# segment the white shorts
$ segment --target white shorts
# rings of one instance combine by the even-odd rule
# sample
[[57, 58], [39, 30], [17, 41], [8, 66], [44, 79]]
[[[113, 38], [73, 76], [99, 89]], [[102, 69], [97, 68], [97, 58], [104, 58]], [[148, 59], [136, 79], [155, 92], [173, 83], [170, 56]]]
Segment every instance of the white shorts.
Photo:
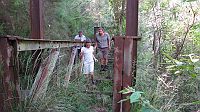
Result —
[[94, 62], [90, 62], [88, 63], [84, 63], [83, 68], [83, 74], [89, 74], [94, 72]]

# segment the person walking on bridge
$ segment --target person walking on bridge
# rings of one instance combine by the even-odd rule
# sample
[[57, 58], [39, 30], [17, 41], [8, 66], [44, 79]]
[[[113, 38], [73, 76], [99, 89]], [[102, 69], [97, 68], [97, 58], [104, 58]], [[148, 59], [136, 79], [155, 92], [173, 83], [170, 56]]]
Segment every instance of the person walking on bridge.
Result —
[[96, 46], [98, 50], [100, 59], [101, 67], [100, 71], [107, 71], [108, 67], [108, 55], [110, 48], [111, 50], [110, 41], [111, 41], [110, 36], [108, 33], [104, 32], [104, 29], [100, 27], [98, 30], [98, 33], [96, 35]]
[[98, 61], [94, 56], [93, 54], [94, 50], [94, 48], [95, 47], [91, 46], [91, 41], [92, 40], [88, 39], [87, 38], [85, 46], [81, 48], [80, 57], [83, 61], [83, 74], [85, 74], [88, 81], [90, 76], [90, 78], [92, 83], [93, 85], [94, 83], [94, 60], [95, 62]]
[[[82, 42], [86, 41], [86, 37], [83, 35], [83, 31], [79, 31], [78, 33], [79, 34], [74, 37], [74, 41], [81, 42]], [[79, 55], [81, 51], [81, 47], [83, 46], [76, 46], [77, 48], [78, 55]]]

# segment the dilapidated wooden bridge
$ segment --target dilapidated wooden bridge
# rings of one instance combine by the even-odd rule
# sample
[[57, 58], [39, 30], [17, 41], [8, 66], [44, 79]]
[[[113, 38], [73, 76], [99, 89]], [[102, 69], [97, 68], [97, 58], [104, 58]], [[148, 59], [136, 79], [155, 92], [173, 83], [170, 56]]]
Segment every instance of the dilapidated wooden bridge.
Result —
[[[24, 38], [16, 36], [0, 36], [0, 60], [1, 66], [0, 71], [0, 80], [1, 78], [0, 87], [0, 112], [9, 112], [14, 104], [20, 102], [23, 98], [21, 86], [19, 82], [20, 81], [19, 77], [19, 67], [20, 67], [18, 55], [22, 52], [27, 51], [31, 51], [33, 54], [32, 59], [33, 63], [33, 67], [36, 71], [34, 82], [30, 91], [28, 95], [31, 99], [38, 99], [46, 93], [39, 90], [47, 90], [47, 86], [49, 81], [50, 76], [55, 68], [55, 63], [59, 60], [60, 48], [70, 48], [77, 45], [81, 45], [85, 43], [63, 40], [50, 40], [44, 39], [43, 19], [42, 10], [42, 1], [38, 0], [32, 0], [31, 5], [31, 39]], [[114, 41], [114, 64], [113, 71], [114, 69], [113, 82], [113, 112], [130, 112], [130, 102], [125, 102], [122, 104], [116, 103], [127, 96], [118, 92], [128, 86], [133, 85], [133, 77], [136, 76], [137, 50], [137, 42], [140, 38], [137, 37], [138, 23], [138, 0], [128, 0], [127, 7], [127, 17], [126, 36], [122, 37], [113, 37]], [[76, 49], [71, 52], [67, 52], [71, 55], [68, 65], [68, 74], [65, 75], [65, 81], [64, 85], [66, 88], [70, 79], [70, 74], [73, 66], [74, 57], [76, 53]], [[48, 54], [46, 60], [39, 60], [40, 65], [34, 63], [41, 55], [45, 49], [48, 49]]]

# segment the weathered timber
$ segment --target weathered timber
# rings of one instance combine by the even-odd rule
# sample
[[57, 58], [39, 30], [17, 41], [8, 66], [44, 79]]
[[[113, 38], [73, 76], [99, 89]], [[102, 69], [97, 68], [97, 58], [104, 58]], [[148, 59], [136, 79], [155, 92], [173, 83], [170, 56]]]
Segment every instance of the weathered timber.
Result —
[[52, 75], [52, 73], [55, 67], [56, 62], [58, 58], [59, 53], [56, 49], [52, 49], [50, 54], [42, 63], [37, 74], [34, 82], [31, 89], [30, 93], [31, 99], [32, 101], [36, 101], [40, 98], [44, 97], [47, 89], [47, 87], [49, 83], [50, 79]]

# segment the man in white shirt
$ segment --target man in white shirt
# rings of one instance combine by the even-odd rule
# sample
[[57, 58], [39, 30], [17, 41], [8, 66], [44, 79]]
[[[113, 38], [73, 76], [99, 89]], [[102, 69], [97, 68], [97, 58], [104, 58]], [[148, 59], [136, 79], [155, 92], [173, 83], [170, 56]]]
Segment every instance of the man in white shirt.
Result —
[[[78, 33], [79, 34], [74, 37], [74, 41], [81, 42], [82, 42], [86, 41], [86, 37], [83, 35], [83, 31], [79, 31]], [[77, 48], [77, 53], [75, 61], [76, 60], [77, 60], [80, 53], [81, 51], [81, 47], [83, 46], [76, 46]]]
[[[82, 42], [86, 41], [86, 37], [83, 35], [83, 31], [79, 31], [78, 33], [79, 34], [74, 37], [74, 41], [81, 42]], [[75, 47], [77, 48], [77, 53], [76, 54], [74, 63], [76, 63], [78, 60], [79, 55], [81, 51], [81, 47], [83, 46], [76, 45]]]
[[95, 47], [91, 46], [91, 40], [87, 40], [86, 43], [85, 47], [82, 47], [81, 50], [80, 54], [80, 58], [83, 59], [83, 74], [85, 74], [88, 81], [90, 75], [90, 77], [93, 85], [94, 83], [94, 61], [98, 61], [97, 60], [94, 56], [93, 54], [94, 50], [94, 48]]

